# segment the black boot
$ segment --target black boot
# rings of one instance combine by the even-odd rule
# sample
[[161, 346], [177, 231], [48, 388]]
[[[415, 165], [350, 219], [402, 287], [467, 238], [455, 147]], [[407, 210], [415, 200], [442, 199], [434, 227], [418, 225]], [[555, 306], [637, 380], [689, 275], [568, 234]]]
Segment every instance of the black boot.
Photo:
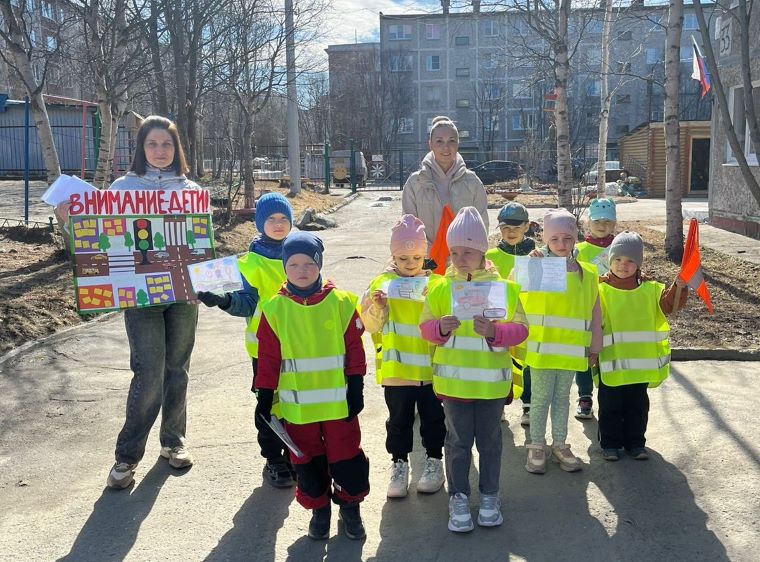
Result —
[[312, 510], [312, 517], [309, 525], [308, 534], [309, 538], [316, 540], [323, 540], [329, 538], [331, 515], [331, 506], [329, 502], [325, 507]]
[[296, 483], [293, 477], [292, 466], [286, 461], [273, 461], [267, 460], [263, 470], [263, 479], [275, 488], [286, 488], [291, 487]]
[[344, 532], [349, 539], [356, 540], [362, 539], [366, 537], [365, 529], [361, 517], [359, 504], [352, 504], [354, 505], [342, 506], [341, 505], [339, 514], [340, 518], [343, 522]]

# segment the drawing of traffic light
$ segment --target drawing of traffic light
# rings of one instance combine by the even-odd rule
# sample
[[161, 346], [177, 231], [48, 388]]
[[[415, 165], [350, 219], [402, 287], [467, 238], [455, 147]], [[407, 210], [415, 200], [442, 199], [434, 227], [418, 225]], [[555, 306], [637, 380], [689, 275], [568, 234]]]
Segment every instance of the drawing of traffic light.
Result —
[[145, 219], [138, 219], [133, 222], [133, 230], [136, 243], [136, 247], [140, 252], [142, 256], [142, 260], [141, 265], [146, 265], [150, 264], [147, 258], [147, 251], [153, 249], [152, 227], [149, 220]]

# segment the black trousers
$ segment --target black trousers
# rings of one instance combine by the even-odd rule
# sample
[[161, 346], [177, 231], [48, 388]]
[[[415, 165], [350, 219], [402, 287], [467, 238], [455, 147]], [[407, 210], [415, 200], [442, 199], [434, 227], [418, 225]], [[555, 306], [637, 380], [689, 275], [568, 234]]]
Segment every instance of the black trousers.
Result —
[[649, 402], [646, 383], [617, 386], [606, 386], [601, 380], [598, 391], [599, 411], [599, 422], [600, 444], [603, 449], [613, 449], [622, 448], [629, 449], [644, 447], [646, 441], [645, 436], [648, 420]]
[[419, 412], [420, 420], [420, 435], [428, 457], [441, 459], [446, 432], [444, 411], [440, 401], [433, 391], [432, 384], [414, 386], [384, 386], [385, 401], [389, 412], [389, 416], [386, 422], [386, 448], [395, 460], [401, 459], [406, 460], [413, 449], [413, 431], [415, 416], [415, 405]]
[[[261, 454], [268, 462], [289, 462], [289, 457], [288, 450], [284, 444], [271, 429], [266, 423], [256, 417], [254, 412], [254, 424], [257, 430], [257, 440], [261, 450]], [[257, 358], [252, 358], [253, 378], [252, 389], [255, 393], [255, 382], [257, 367]]]

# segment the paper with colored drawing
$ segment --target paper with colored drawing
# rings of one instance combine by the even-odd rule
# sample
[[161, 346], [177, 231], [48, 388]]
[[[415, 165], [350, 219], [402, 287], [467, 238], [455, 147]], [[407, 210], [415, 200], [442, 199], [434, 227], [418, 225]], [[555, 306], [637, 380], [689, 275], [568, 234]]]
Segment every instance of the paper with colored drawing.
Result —
[[381, 289], [386, 293], [388, 298], [417, 301], [421, 302], [425, 300], [425, 294], [428, 282], [428, 277], [409, 277], [407, 278], [400, 278], [394, 279], [382, 285]]
[[609, 258], [609, 247], [607, 247], [599, 254], [595, 258], [590, 261], [591, 264], [596, 265], [599, 276], [606, 274], [609, 270], [608, 260]]
[[243, 287], [242, 276], [239, 269], [237, 259], [234, 255], [189, 265], [187, 267], [193, 290], [197, 293], [202, 291], [207, 292], [211, 292], [220, 295], [229, 292], [240, 291]]
[[515, 256], [515, 263], [512, 276], [514, 281], [520, 285], [522, 292], [565, 292], [567, 288], [567, 259], [563, 257], [545, 257]]
[[507, 317], [507, 307], [505, 286], [503, 282], [453, 282], [452, 287], [452, 315], [461, 320], [468, 320], [480, 315], [490, 319], [502, 319]]

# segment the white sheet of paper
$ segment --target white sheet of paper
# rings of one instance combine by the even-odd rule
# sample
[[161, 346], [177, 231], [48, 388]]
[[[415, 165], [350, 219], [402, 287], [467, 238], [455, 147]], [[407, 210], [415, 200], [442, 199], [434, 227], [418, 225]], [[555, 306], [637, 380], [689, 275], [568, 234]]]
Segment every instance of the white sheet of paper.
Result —
[[236, 256], [227, 256], [222, 258], [191, 264], [187, 266], [189, 275], [193, 288], [196, 293], [201, 291], [210, 292], [217, 294], [222, 294], [239, 290], [243, 288], [243, 283]]
[[454, 282], [452, 286], [452, 315], [461, 320], [468, 320], [478, 316], [484, 316], [490, 319], [498, 319], [507, 317], [506, 291], [503, 282]]
[[271, 420], [267, 420], [261, 416], [259, 416], [272, 430], [296, 457], [300, 458], [304, 456], [303, 452], [295, 444], [287, 433], [283, 425], [275, 416], [271, 416]]
[[394, 279], [382, 285], [381, 289], [387, 294], [388, 298], [395, 299], [409, 300], [421, 302], [425, 300], [425, 292], [428, 282], [428, 277], [410, 277]]
[[521, 285], [521, 292], [565, 292], [567, 288], [567, 260], [563, 257], [547, 257], [515, 256], [514, 281]]
[[609, 271], [608, 261], [609, 253], [609, 247], [607, 247], [597, 256], [593, 259], [590, 263], [596, 266], [598, 271], [599, 275], [603, 275]]
[[62, 173], [49, 187], [41, 197], [42, 201], [54, 207], [65, 201], [68, 201], [72, 194], [82, 194], [87, 192], [91, 192], [97, 190], [94, 186], [76, 176], [69, 176]]

